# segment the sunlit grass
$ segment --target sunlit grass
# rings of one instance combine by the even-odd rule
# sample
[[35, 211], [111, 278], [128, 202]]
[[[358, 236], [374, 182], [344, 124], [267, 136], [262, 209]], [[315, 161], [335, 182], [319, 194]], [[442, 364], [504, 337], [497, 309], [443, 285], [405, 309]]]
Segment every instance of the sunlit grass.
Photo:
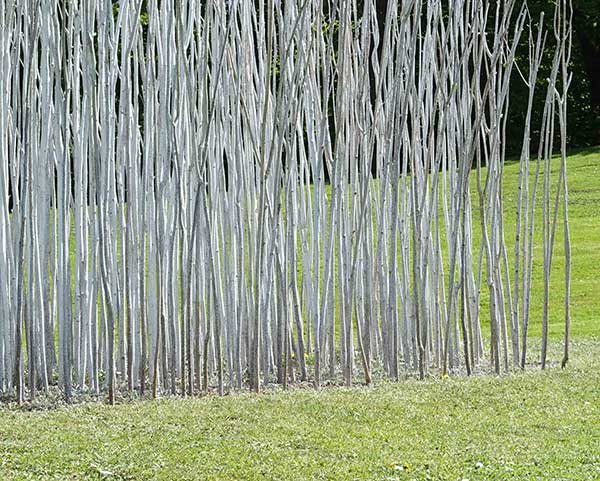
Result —
[[96, 403], [36, 412], [0, 411], [0, 478], [4, 480], [20, 479], [223, 480], [413, 480], [600, 480], [600, 408], [600, 341], [587, 341], [574, 343], [573, 362], [564, 370], [557, 368], [542, 372], [533, 368], [523, 373], [498, 377], [408, 379], [400, 383], [382, 383], [374, 388], [274, 391], [259, 395], [239, 394], [222, 398], [169, 399], [128, 403], [112, 407]]

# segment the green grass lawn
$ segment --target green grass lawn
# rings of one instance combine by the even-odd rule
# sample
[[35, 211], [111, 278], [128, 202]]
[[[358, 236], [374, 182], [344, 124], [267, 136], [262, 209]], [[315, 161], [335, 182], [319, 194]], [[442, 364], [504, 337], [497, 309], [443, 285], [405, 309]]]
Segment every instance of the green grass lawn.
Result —
[[330, 389], [318, 393], [311, 390], [276, 391], [260, 395], [240, 394], [231, 396], [183, 400], [170, 399], [129, 403], [111, 407], [99, 403], [34, 412], [5, 411], [0, 413], [0, 479], [84, 479], [341, 480], [505, 480], [600, 480], [600, 342], [579, 340], [574, 346], [574, 361], [564, 370], [531, 371], [502, 377], [449, 378], [381, 384], [374, 388]]
[[[570, 156], [568, 162], [569, 204], [569, 213], [572, 255], [571, 313], [573, 324], [573, 332], [575, 336], [600, 336], [600, 226], [600, 148], [581, 150]], [[564, 241], [561, 212], [555, 238], [550, 295], [549, 334], [551, 338], [562, 338], [564, 331]], [[534, 270], [532, 280], [531, 318], [530, 335], [535, 338], [540, 336], [543, 298], [543, 253], [542, 249], [541, 180], [538, 190], [534, 252]], [[510, 263], [514, 253], [516, 208], [517, 201], [519, 166], [518, 162], [510, 162], [505, 165], [503, 180], [504, 198], [504, 224], [506, 241]], [[553, 185], [557, 184], [560, 165], [560, 158], [554, 158], [551, 163], [552, 179]], [[482, 315], [486, 316], [487, 287], [482, 287]], [[472, 172], [472, 195], [477, 198], [475, 172]], [[474, 209], [474, 224], [479, 224], [479, 209]], [[475, 228], [474, 241], [478, 248], [480, 233]]]
[[[97, 403], [28, 412], [0, 405], [0, 481], [16, 479], [86, 479], [341, 480], [578, 480], [600, 479], [600, 274], [600, 149], [571, 155], [569, 167], [571, 229], [573, 249], [572, 313], [574, 341], [570, 363], [564, 371], [553, 365], [545, 373], [535, 369], [535, 335], [539, 333], [541, 305], [541, 246], [536, 247], [538, 273], [534, 280], [531, 368], [501, 377], [409, 379], [397, 384], [381, 383], [372, 388], [274, 391], [258, 396], [247, 394], [184, 400], [138, 401], [111, 407]], [[551, 337], [558, 339], [562, 334], [562, 238], [557, 236], [552, 289]], [[518, 164], [507, 164], [505, 173], [507, 245], [511, 243]], [[561, 343], [554, 340], [549, 358], [555, 361], [561, 358]]]

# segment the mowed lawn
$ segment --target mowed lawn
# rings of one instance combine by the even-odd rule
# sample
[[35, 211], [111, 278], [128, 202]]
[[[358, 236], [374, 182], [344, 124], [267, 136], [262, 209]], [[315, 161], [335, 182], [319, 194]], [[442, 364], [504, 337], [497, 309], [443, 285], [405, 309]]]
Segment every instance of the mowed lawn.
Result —
[[[570, 156], [568, 160], [569, 215], [572, 254], [571, 313], [573, 321], [573, 333], [577, 336], [600, 336], [600, 148], [584, 150]], [[564, 333], [564, 241], [561, 205], [555, 237], [550, 292], [549, 333], [551, 338], [562, 338]], [[543, 257], [542, 234], [542, 170], [538, 188], [532, 284], [531, 324], [529, 333], [534, 337], [540, 337], [543, 300]], [[510, 162], [505, 165], [503, 178], [504, 224], [506, 242], [511, 271], [514, 254], [516, 210], [518, 191], [519, 163]], [[551, 163], [551, 176], [554, 189], [551, 200], [553, 209], [560, 167], [560, 158], [554, 158]], [[472, 172], [472, 196], [477, 199], [475, 172]], [[482, 285], [482, 302], [487, 303], [487, 287]], [[477, 246], [480, 236], [478, 229], [474, 229], [474, 239]], [[474, 210], [474, 223], [479, 224], [478, 208]], [[535, 166], [533, 161], [531, 167], [533, 177]], [[481, 312], [485, 317], [485, 307]]]
[[171, 399], [127, 403], [113, 407], [96, 403], [36, 412], [5, 411], [0, 414], [0, 479], [29, 479], [320, 480], [587, 480], [600, 479], [600, 342], [579, 340], [574, 346], [573, 361], [567, 369], [554, 368], [543, 372], [533, 369], [515, 375], [416, 380], [382, 384], [372, 388], [279, 391], [260, 395], [238, 394], [232, 396], [182, 400]]
[[[308, 389], [272, 390], [259, 396], [248, 394], [182, 400], [134, 401], [111, 407], [98, 403], [29, 411], [0, 406], [0, 481], [16, 479], [80, 479], [343, 480], [600, 480], [600, 149], [572, 154], [569, 165], [570, 211], [573, 254], [572, 315], [574, 341], [569, 365], [563, 371], [555, 365], [562, 355], [560, 339], [563, 323], [562, 238], [557, 235], [552, 288], [550, 368], [542, 373], [534, 364], [541, 313], [541, 277], [536, 274], [532, 319], [531, 364], [526, 371], [498, 377], [408, 379], [398, 383], [377, 383], [374, 388], [327, 388], [318, 393]], [[518, 164], [507, 164], [505, 173], [507, 245], [514, 217]], [[536, 246], [536, 269], [541, 269], [541, 246]]]

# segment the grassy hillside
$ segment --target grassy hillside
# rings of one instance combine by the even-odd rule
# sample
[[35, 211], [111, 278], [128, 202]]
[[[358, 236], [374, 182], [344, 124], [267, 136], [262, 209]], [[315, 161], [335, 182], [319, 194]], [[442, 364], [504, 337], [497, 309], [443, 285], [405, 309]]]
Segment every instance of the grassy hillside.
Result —
[[[572, 329], [575, 336], [600, 336], [600, 330], [600, 277], [598, 269], [600, 265], [600, 148], [581, 151], [570, 156], [568, 162], [569, 209], [572, 255], [571, 313], [573, 321]], [[550, 298], [549, 331], [550, 337], [559, 338], [563, 337], [564, 321], [564, 240], [561, 222], [557, 228], [553, 259]], [[516, 209], [518, 186], [519, 163], [506, 163], [503, 179], [505, 213], [504, 218], [505, 236], [510, 259], [514, 250]], [[540, 335], [543, 295], [543, 279], [542, 275], [543, 259], [541, 236], [541, 208], [536, 215], [536, 241], [534, 245], [534, 263], [531, 322], [532, 322], [530, 333], [534, 338]], [[554, 158], [551, 165], [553, 184], [557, 183], [560, 164], [560, 158]], [[482, 291], [482, 302], [488, 298], [485, 285]], [[476, 196], [476, 182], [473, 174], [472, 181], [473, 192]], [[474, 221], [479, 222], [478, 212], [474, 211]], [[478, 232], [474, 231], [474, 239], [478, 240]], [[537, 205], [541, 205], [541, 193]]]
[[[29, 412], [0, 405], [0, 480], [25, 479], [76, 479], [347, 480], [587, 480], [600, 479], [600, 323], [600, 149], [573, 154], [569, 163], [570, 211], [573, 252], [572, 310], [574, 343], [571, 362], [564, 371], [554, 365], [546, 373], [531, 369], [504, 377], [430, 378], [421, 382], [411, 379], [397, 384], [385, 383], [370, 388], [276, 391], [257, 396], [247, 394], [184, 400], [171, 399], [126, 403], [115, 407], [93, 404]], [[562, 334], [562, 237], [557, 238], [552, 289], [551, 335], [558, 339]], [[508, 164], [505, 171], [507, 244], [514, 235], [511, 218], [516, 197], [518, 164]], [[533, 338], [538, 334], [541, 314], [541, 246], [536, 247], [538, 274], [534, 279]], [[550, 359], [560, 359], [560, 342], [553, 342]]]

